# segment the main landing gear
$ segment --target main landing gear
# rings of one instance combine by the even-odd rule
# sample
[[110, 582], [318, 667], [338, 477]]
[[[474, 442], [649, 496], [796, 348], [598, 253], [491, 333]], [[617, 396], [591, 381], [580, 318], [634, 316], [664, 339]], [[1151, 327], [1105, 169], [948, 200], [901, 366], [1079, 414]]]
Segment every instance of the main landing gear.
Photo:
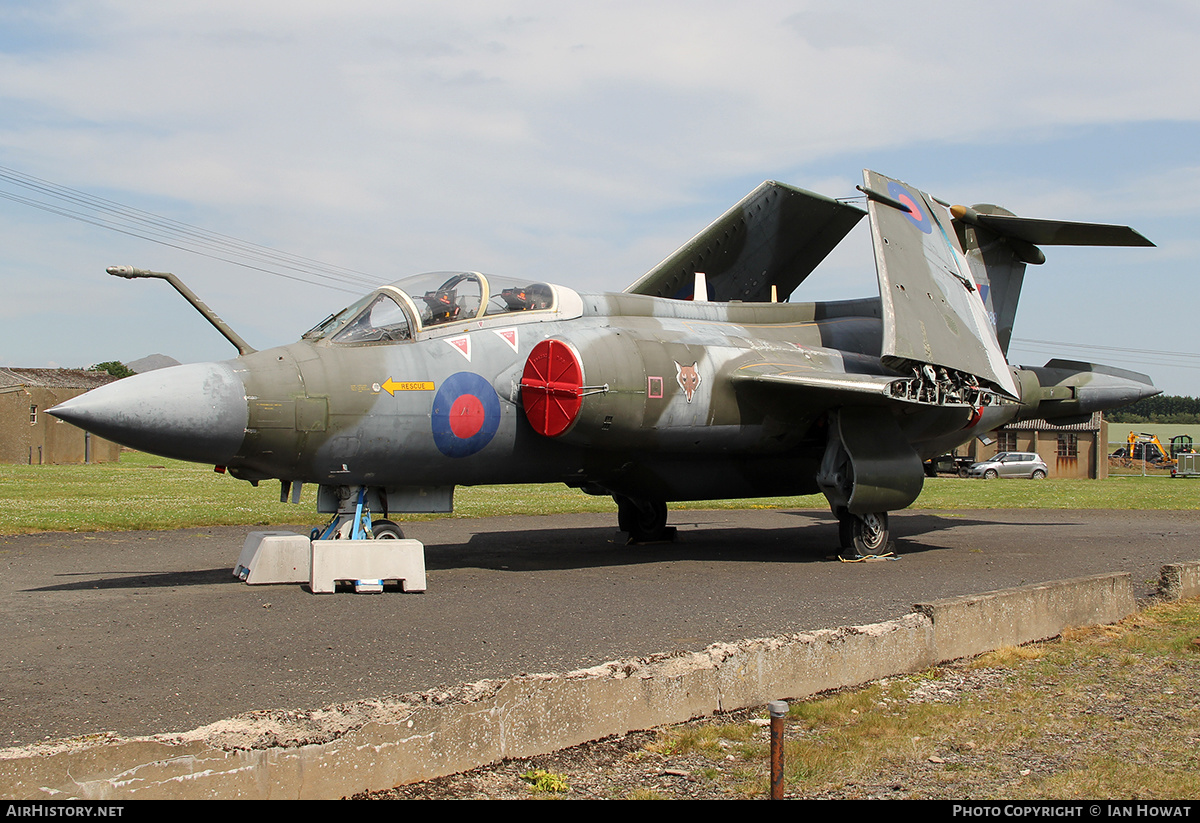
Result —
[[887, 550], [890, 539], [890, 531], [887, 511], [860, 515], [852, 514], [843, 507], [839, 507], [836, 512], [839, 523], [839, 542], [843, 555], [868, 556], [878, 555]]
[[892, 412], [879, 407], [840, 408], [830, 412], [828, 440], [816, 478], [818, 488], [823, 492], [839, 522], [839, 540], [842, 559], [878, 556], [887, 552], [890, 540], [888, 511], [906, 508], [919, 496], [924, 480], [922, 461]]
[[656, 500], [652, 501], [640, 500], [614, 494], [613, 498], [618, 507], [618, 522], [619, 530], [629, 535], [629, 544], [665, 542], [673, 542], [676, 534], [676, 528], [666, 526], [667, 516], [667, 507], [665, 502]]

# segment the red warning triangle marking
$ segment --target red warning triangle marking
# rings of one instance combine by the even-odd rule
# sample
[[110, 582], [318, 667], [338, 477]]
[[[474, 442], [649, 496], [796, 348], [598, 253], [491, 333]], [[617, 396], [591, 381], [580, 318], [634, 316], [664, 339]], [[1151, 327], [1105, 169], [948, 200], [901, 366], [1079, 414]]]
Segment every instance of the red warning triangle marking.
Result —
[[449, 344], [469, 361], [471, 360], [471, 348], [469, 336], [464, 335], [459, 337], [451, 338], [447, 338], [446, 341]]
[[518, 342], [517, 331], [514, 327], [509, 329], [498, 329], [493, 331], [511, 347], [515, 353], [518, 351]]

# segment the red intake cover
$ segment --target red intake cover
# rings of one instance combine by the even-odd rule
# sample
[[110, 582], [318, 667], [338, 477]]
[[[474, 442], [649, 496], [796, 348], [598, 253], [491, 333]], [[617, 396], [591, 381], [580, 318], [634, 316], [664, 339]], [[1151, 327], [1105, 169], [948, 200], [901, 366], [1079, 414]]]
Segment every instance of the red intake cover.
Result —
[[582, 367], [572, 348], [562, 341], [550, 339], [541, 341], [533, 348], [524, 368], [521, 381], [521, 396], [524, 409], [531, 426], [540, 434], [551, 437], [558, 436], [568, 429], [579, 413], [582, 400]]

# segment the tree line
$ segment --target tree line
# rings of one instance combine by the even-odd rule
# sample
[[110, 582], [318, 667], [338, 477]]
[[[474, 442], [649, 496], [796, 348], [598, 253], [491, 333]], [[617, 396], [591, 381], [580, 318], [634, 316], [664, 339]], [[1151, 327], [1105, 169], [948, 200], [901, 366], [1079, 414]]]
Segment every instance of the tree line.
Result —
[[1193, 424], [1200, 423], [1200, 398], [1185, 396], [1159, 395], [1141, 400], [1124, 408], [1105, 413], [1105, 417], [1110, 423], [1148, 423]]

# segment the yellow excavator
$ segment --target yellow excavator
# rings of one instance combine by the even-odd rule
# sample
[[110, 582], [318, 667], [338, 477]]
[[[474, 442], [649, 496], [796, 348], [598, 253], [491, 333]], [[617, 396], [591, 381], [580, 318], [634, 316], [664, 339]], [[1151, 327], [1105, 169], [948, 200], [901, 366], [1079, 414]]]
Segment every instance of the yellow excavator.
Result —
[[1164, 468], [1177, 466], [1178, 454], [1193, 454], [1191, 435], [1178, 435], [1170, 438], [1170, 448], [1165, 447], [1155, 434], [1130, 432], [1125, 449], [1120, 449], [1112, 456], [1132, 461], [1144, 461]]

